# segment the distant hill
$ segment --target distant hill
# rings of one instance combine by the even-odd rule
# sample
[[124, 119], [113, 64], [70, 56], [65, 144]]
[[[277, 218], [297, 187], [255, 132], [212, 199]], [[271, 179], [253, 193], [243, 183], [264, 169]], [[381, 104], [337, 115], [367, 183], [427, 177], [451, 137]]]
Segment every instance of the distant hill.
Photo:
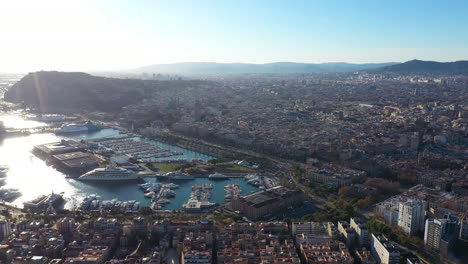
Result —
[[135, 69], [136, 72], [158, 73], [171, 74], [230, 74], [253, 73], [313, 73], [336, 72], [350, 72], [382, 67], [397, 64], [395, 63], [360, 64], [338, 63], [323, 63], [319, 64], [286, 62], [281, 62], [262, 64], [236, 63], [192, 62], [185, 62], [187, 63], [159, 64], [151, 65]]
[[176, 87], [181, 87], [194, 83], [187, 81], [159, 81], [109, 78], [93, 76], [89, 74], [77, 72], [71, 72], [41, 71], [28, 74], [7, 90], [4, 95], [4, 100], [17, 103], [23, 103], [27, 106], [35, 107], [44, 112], [59, 112], [85, 110], [116, 111], [125, 106], [139, 102], [156, 89], [162, 89]]
[[416, 60], [412, 60], [407, 62], [383, 67], [375, 69], [367, 70], [370, 72], [377, 72], [384, 73], [382, 72], [407, 73], [423, 73], [446, 74], [468, 74], [468, 61], [444, 62], [426, 61]]

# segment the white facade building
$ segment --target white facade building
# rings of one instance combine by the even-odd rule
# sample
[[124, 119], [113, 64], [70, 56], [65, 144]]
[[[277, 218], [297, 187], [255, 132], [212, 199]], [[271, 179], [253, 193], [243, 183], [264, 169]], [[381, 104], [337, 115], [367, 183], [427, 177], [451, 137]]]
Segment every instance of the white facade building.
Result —
[[406, 235], [415, 235], [418, 231], [422, 231], [424, 227], [424, 218], [425, 206], [423, 201], [416, 199], [411, 199], [400, 203], [399, 206], [398, 225], [402, 228]]
[[360, 246], [369, 244], [369, 231], [366, 226], [361, 220], [361, 219], [355, 217], [350, 219], [350, 226], [355, 232], [356, 233], [358, 242]]
[[399, 249], [385, 238], [384, 236], [380, 235], [372, 234], [371, 239], [371, 252], [373, 256], [377, 261], [378, 263], [385, 264], [399, 264], [400, 258], [400, 253]]

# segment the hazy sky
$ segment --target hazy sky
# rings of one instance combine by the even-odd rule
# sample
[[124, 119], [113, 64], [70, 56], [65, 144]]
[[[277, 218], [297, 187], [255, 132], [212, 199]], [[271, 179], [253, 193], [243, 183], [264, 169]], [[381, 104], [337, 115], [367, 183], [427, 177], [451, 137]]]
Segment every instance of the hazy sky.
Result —
[[437, 0], [341, 0], [306, 1], [284, 0], [231, 0], [184, 0], [151, 1], [137, 0], [120, 1], [82, 0], [78, 1], [18, 0], [0, 0], [0, 71], [67, 70], [104, 70], [125, 69], [153, 64], [194, 61], [203, 62], [245, 62], [260, 63], [280, 61], [311, 62], [352, 62], [356, 63], [402, 61], [416, 59], [445, 61], [468, 60], [468, 1]]

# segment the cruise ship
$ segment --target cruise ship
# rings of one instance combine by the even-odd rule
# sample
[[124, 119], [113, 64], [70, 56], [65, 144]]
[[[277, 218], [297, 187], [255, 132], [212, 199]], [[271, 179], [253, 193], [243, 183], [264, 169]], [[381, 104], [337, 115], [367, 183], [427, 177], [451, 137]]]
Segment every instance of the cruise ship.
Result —
[[142, 180], [141, 175], [129, 170], [122, 168], [114, 166], [109, 166], [105, 168], [98, 168], [88, 172], [80, 176], [77, 180], [88, 181], [137, 181]]
[[182, 172], [180, 170], [178, 171], [171, 172], [161, 175], [162, 178], [170, 180], [193, 180], [194, 178], [194, 176], [189, 174], [186, 174]]
[[216, 180], [220, 180], [229, 179], [229, 177], [223, 174], [219, 173], [213, 173], [215, 174], [211, 174], [207, 177], [210, 179]]
[[81, 132], [88, 132], [97, 131], [102, 129], [102, 127], [94, 124], [90, 122], [86, 122], [84, 125], [80, 124], [66, 124], [62, 126], [62, 127], [56, 130], [55, 131], [56, 134], [78, 133]]

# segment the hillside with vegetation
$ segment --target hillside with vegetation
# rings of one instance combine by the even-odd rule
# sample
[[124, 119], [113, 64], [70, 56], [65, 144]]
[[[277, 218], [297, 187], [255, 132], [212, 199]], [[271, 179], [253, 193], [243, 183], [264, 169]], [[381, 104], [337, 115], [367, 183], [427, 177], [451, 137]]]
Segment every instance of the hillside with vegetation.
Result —
[[35, 108], [42, 112], [74, 112], [82, 110], [112, 112], [119, 111], [123, 107], [141, 102], [145, 99], [156, 94], [160, 91], [176, 88], [183, 88], [191, 85], [194, 81], [173, 80], [175, 81], [160, 81], [133, 79], [124, 79], [101, 77], [91, 75], [86, 73], [76, 72], [41, 71], [37, 72], [29, 73], [5, 92], [4, 100], [16, 103], [21, 103], [28, 107]]

